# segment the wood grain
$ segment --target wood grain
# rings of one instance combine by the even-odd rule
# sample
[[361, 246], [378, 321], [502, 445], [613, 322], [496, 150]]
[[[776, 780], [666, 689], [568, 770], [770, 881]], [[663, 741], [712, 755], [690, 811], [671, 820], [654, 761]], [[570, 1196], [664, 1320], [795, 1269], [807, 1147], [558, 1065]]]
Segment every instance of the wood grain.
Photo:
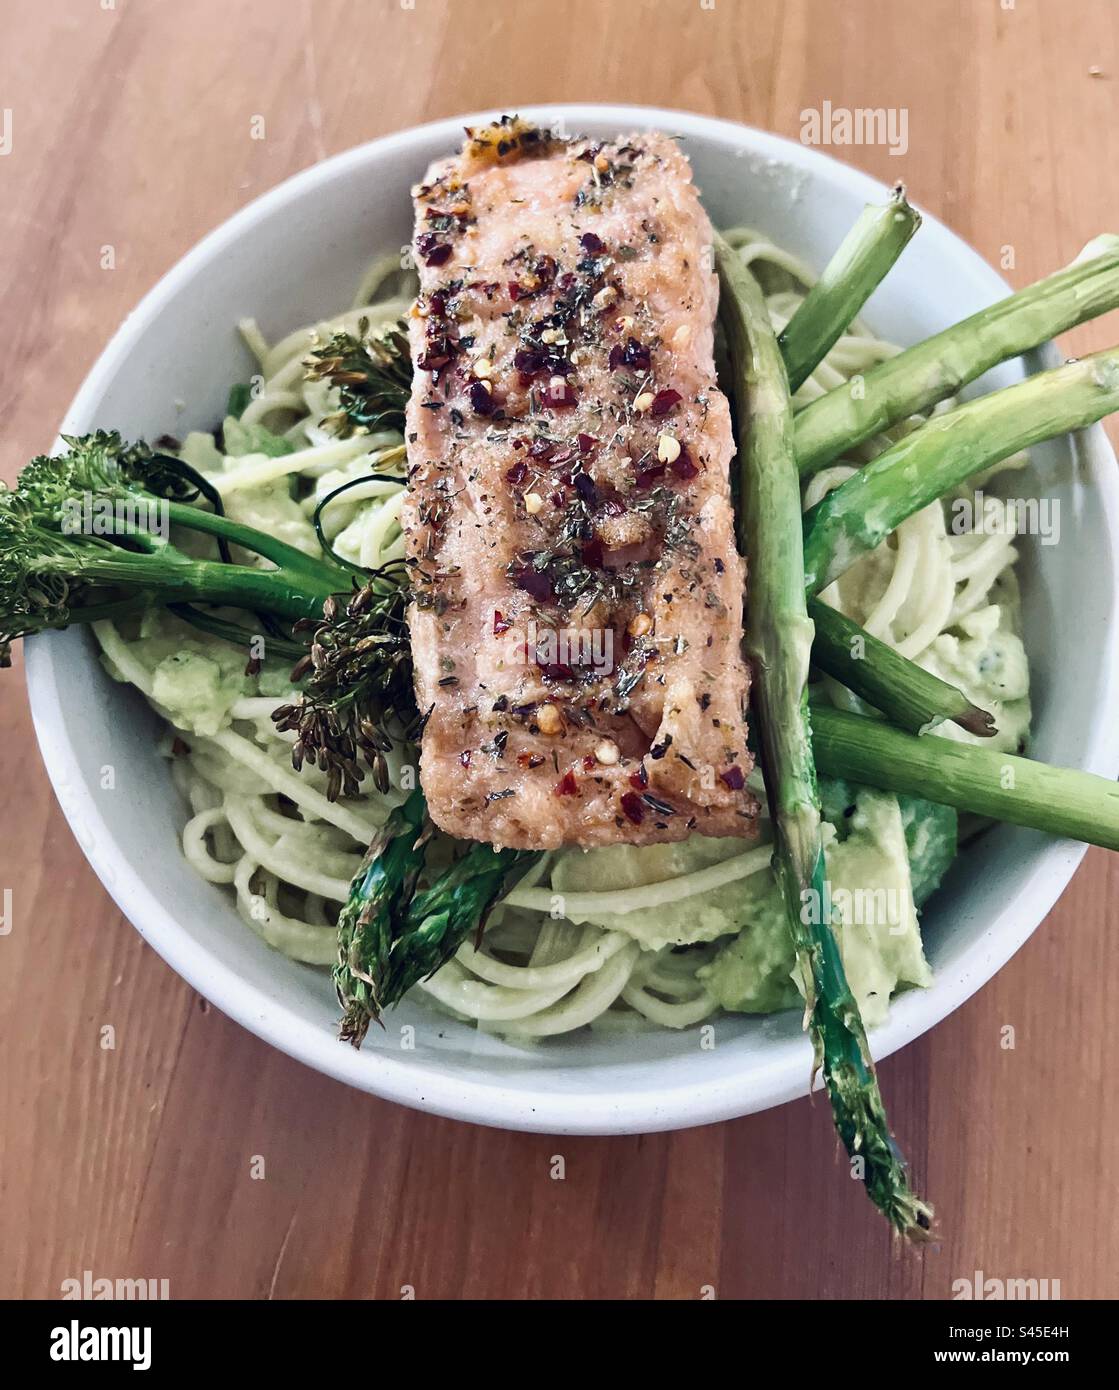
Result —
[[[825, 1107], [805, 1100], [761, 1116], [680, 1134], [616, 1139], [559, 1139], [488, 1131], [412, 1113], [344, 1089], [272, 1051], [206, 1005], [146, 948], [109, 901], [70, 838], [37, 756], [18, 672], [3, 677], [1, 885], [12, 888], [13, 930], [0, 938], [0, 1296], [53, 1296], [68, 1275], [168, 1277], [174, 1297], [398, 1296], [410, 1285], [419, 1297], [698, 1297], [704, 1285], [725, 1297], [942, 1297], [969, 1272], [1059, 1278], [1064, 1296], [1115, 1297], [1119, 1213], [1108, 1197], [1119, 1184], [1119, 1107], [1108, 1063], [1119, 976], [1115, 913], [1119, 860], [1094, 851], [1050, 919], [998, 978], [937, 1030], [882, 1065], [883, 1086], [922, 1187], [935, 1197], [946, 1235], [938, 1250], [900, 1253], [838, 1165]], [[0, 4], [0, 112], [12, 111], [12, 149], [0, 159], [0, 418], [0, 470], [6, 478], [51, 440], [63, 409], [117, 322], [184, 250], [249, 199], [318, 158], [382, 133], [458, 111], [564, 99], [657, 103], [733, 118], [795, 136], [805, 107], [906, 107], [910, 126], [905, 157], [874, 147], [834, 151], [885, 180], [904, 176], [915, 196], [995, 262], [1013, 247], [1012, 280], [1023, 284], [1066, 260], [1092, 234], [1114, 224], [1119, 144], [1119, 11], [1110, 0], [755, 1], [471, 0], [471, 4], [287, 0], [123, 0], [35, 6]], [[1071, 335], [1070, 349], [1100, 346], [1117, 335], [1114, 320]], [[248, 138], [253, 115], [266, 117], [267, 140]], [[117, 1028], [116, 1050], [99, 1049], [102, 1025]], [[250, 1179], [251, 1156], [265, 1156], [267, 1180]], [[1004, 1024], [1016, 1028], [1016, 1049], [999, 1047]], [[565, 1156], [565, 1180], [549, 1177], [554, 1154]]]

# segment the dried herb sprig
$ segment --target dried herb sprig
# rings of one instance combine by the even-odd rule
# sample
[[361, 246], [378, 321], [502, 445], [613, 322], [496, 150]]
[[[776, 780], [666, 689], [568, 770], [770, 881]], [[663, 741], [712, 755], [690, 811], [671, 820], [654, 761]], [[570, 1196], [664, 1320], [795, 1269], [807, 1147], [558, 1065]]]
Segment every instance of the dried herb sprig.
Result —
[[371, 333], [368, 318], [359, 320], [357, 336], [344, 332], [336, 333], [323, 345], [313, 350], [304, 365], [307, 380], [325, 380], [339, 390], [341, 410], [324, 421], [324, 425], [343, 438], [351, 436], [356, 430], [403, 430], [406, 406], [412, 386], [412, 366], [408, 341], [402, 321]]
[[359, 757], [371, 768], [375, 787], [384, 794], [390, 786], [386, 755], [393, 747], [393, 736], [408, 738], [416, 721], [412, 680], [412, 658], [406, 618], [408, 591], [405, 562], [394, 561], [374, 571], [346, 602], [340, 594], [326, 599], [321, 620], [306, 620], [295, 625], [297, 631], [311, 632], [308, 651], [291, 672], [292, 684], [305, 681], [300, 700], [280, 706], [271, 715], [279, 731], [298, 731], [292, 759], [297, 771], [307, 761], [328, 774], [327, 796], [357, 796], [364, 774]]

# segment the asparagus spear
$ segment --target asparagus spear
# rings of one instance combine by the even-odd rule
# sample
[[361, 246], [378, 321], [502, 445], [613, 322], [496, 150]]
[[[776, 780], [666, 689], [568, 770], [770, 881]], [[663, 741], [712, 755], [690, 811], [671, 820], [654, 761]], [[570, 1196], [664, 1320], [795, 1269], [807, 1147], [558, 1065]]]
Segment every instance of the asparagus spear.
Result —
[[798, 463], [802, 476], [810, 476], [840, 455], [909, 416], [951, 396], [992, 367], [1039, 346], [1061, 332], [1119, 306], [1119, 236], [1104, 234], [1092, 240], [1069, 266], [868, 370], [860, 379], [858, 392], [848, 382], [807, 405], [795, 418], [795, 438]]
[[380, 833], [371, 843], [351, 883], [349, 895], [338, 917], [339, 953], [333, 976], [339, 1003], [343, 1010], [339, 1037], [359, 1048], [373, 1019], [377, 1019], [383, 1006], [384, 964], [391, 951], [400, 907], [411, 898], [424, 862], [424, 843], [431, 829], [423, 793], [417, 787], [403, 804], [393, 809]]
[[897, 726], [915, 733], [924, 733], [948, 719], [979, 736], [991, 736], [997, 731], [991, 714], [970, 702], [958, 688], [929, 673], [825, 603], [815, 598], [808, 601], [808, 612], [816, 628], [812, 655], [814, 664], [882, 712]]
[[933, 418], [858, 471], [805, 515], [805, 579], [809, 592], [817, 592], [843, 573], [861, 553], [876, 548], [902, 521], [981, 470], [1018, 451], [1046, 439], [1087, 426], [1119, 408], [1119, 348], [1112, 348], [1036, 375], [1016, 385], [974, 400]]
[[472, 843], [468, 851], [415, 897], [409, 907], [403, 926], [386, 956], [375, 964], [380, 976], [378, 998], [385, 1008], [398, 1002], [413, 985], [431, 975], [450, 959], [465, 940], [482, 932], [491, 909], [539, 857], [539, 852], [496, 848], [488, 844]]
[[741, 543], [750, 561], [751, 584], [746, 644], [755, 671], [754, 706], [758, 714], [764, 778], [774, 829], [774, 864], [805, 989], [807, 1021], [839, 1134], [872, 1199], [897, 1229], [917, 1238], [927, 1235], [933, 1213], [909, 1190], [903, 1162], [890, 1134], [858, 1007], [847, 982], [836, 937], [820, 912], [803, 912], [803, 903], [825, 903], [825, 867], [806, 693], [812, 625], [806, 611], [802, 577], [799, 487], [792, 447], [792, 418], [785, 370], [757, 283], [718, 235], [714, 248], [721, 289], [720, 313], [724, 321], [733, 366], [740, 423], [742, 472], [739, 523]]
[[814, 703], [812, 712], [817, 770], [824, 775], [846, 778], [885, 790], [917, 796], [976, 814], [1119, 851], [1119, 784], [1106, 778], [944, 738], [917, 738], [879, 721]]
[[895, 262], [921, 223], [920, 215], [906, 200], [904, 185], [898, 184], [888, 204], [867, 206], [777, 340], [787, 369], [790, 391], [796, 391], [843, 334]]
[[370, 846], [352, 882], [349, 897], [339, 916], [339, 958], [333, 976], [343, 1015], [339, 1036], [359, 1048], [370, 1023], [448, 960], [467, 937], [481, 932], [492, 906], [533, 863], [537, 852], [501, 850], [477, 842], [421, 891], [416, 891], [431, 827], [422, 790], [416, 789], [404, 804], [393, 811], [381, 833]]

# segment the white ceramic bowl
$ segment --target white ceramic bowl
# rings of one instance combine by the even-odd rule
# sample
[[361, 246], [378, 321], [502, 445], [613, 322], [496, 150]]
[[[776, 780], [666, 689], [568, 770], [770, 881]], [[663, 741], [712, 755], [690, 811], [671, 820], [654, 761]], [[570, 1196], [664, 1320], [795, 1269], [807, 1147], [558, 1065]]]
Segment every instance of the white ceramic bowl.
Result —
[[[198, 879], [178, 851], [184, 812], [155, 747], [157, 720], [140, 697], [109, 681], [96, 661], [90, 634], [75, 629], [28, 643], [27, 670], [35, 724], [46, 764], [71, 828], [101, 880], [143, 937], [206, 998], [259, 1036], [318, 1070], [386, 1098], [449, 1116], [511, 1128], [568, 1133], [643, 1132], [717, 1121], [782, 1103], [804, 1092], [811, 1054], [797, 1015], [719, 1020], [714, 1049], [701, 1050], [697, 1030], [623, 1037], [573, 1036], [530, 1047], [512, 1046], [407, 1003], [357, 1052], [335, 1039], [335, 1003], [327, 976], [276, 955], [242, 924], [225, 892]], [[240, 315], [254, 314], [271, 338], [345, 307], [370, 256], [409, 240], [409, 188], [433, 156], [449, 151], [478, 116], [440, 122], [361, 146], [301, 173], [251, 204], [200, 243], [160, 281], [113, 338], [76, 398], [62, 427], [70, 434], [110, 425], [128, 437], [211, 427], [221, 417], [229, 385], [253, 370], [233, 326]], [[1100, 429], [1036, 450], [1035, 470], [1047, 493], [1061, 500], [1064, 544], [1025, 547], [1021, 566], [1035, 705], [1035, 753], [1050, 761], [1113, 774], [1117, 766], [1116, 541], [1119, 525], [1114, 456]], [[881, 184], [812, 150], [738, 125], [676, 112], [632, 107], [566, 106], [532, 110], [538, 120], [597, 135], [653, 127], [680, 134], [715, 225], [750, 223], [820, 267], [866, 203], [886, 196]], [[962, 855], [924, 914], [924, 937], [937, 982], [899, 998], [872, 1043], [880, 1058], [924, 1032], [976, 991], [1030, 935], [1063, 889], [1082, 855], [1082, 846], [1000, 827]], [[1005, 281], [943, 225], [929, 218], [866, 312], [876, 331], [905, 345], [1005, 295]], [[100, 791], [100, 768], [116, 768], [116, 791]], [[416, 1024], [415, 1050], [400, 1046], [403, 1024]], [[1008, 367], [980, 385], [985, 389], [1021, 375]]]

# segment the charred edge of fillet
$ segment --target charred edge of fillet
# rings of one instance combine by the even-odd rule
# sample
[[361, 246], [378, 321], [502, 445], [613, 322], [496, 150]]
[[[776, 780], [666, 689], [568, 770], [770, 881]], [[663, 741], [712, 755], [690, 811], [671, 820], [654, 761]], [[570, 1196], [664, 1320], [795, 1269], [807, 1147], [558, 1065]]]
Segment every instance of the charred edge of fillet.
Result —
[[568, 142], [552, 130], [529, 122], [515, 115], [504, 115], [497, 121], [483, 127], [464, 127], [467, 139], [462, 152], [467, 158], [480, 163], [496, 163], [510, 156], [544, 156]]

